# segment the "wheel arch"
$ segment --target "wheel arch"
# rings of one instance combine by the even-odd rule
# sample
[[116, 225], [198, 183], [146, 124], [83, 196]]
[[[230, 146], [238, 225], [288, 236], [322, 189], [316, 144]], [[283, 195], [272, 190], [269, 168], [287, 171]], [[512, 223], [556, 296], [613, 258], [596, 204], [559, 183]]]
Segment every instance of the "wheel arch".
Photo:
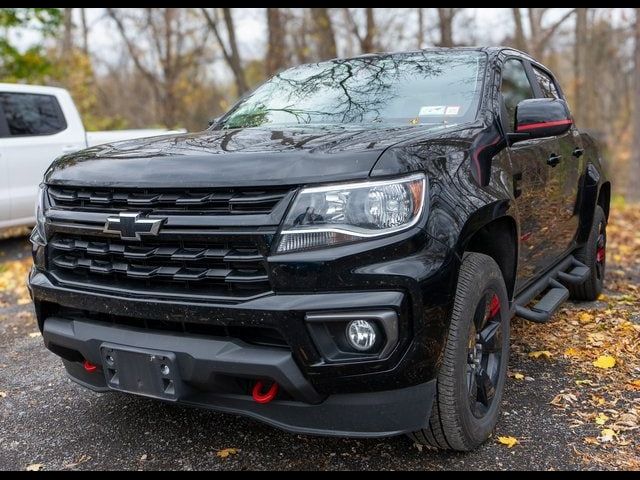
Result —
[[598, 194], [597, 201], [597, 205], [601, 207], [605, 213], [605, 217], [608, 221], [609, 217], [611, 196], [611, 184], [608, 180], [601, 185]]
[[512, 299], [514, 294], [517, 274], [519, 240], [517, 220], [506, 212], [501, 215], [492, 215], [488, 217], [478, 212], [482, 219], [474, 218], [470, 219], [465, 226], [461, 240], [458, 246], [458, 252], [461, 256], [466, 252], [474, 252], [488, 255], [496, 261], [502, 273], [510, 300]]

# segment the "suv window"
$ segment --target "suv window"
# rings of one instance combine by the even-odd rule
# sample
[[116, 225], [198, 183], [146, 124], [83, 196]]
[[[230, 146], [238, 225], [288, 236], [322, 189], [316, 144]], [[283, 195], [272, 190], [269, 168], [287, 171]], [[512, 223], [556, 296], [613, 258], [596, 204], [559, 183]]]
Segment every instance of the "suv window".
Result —
[[503, 64], [502, 75], [501, 92], [507, 116], [509, 131], [514, 131], [515, 112], [517, 104], [522, 100], [534, 98], [534, 93], [521, 60], [509, 59]]
[[559, 99], [560, 97], [559, 93], [552, 78], [545, 72], [537, 67], [533, 66], [533, 70], [544, 97], [548, 98], [552, 98]]
[[17, 93], [0, 92], [0, 110], [4, 116], [10, 136], [22, 136], [49, 135], [57, 133], [65, 129], [67, 125], [60, 107], [56, 98], [50, 95]]

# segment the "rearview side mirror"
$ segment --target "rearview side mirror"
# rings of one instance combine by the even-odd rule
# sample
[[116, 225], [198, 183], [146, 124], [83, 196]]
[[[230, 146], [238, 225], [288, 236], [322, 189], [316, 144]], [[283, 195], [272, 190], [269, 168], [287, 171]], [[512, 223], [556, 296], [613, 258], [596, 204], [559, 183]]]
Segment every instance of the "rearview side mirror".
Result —
[[521, 101], [517, 105], [515, 115], [515, 132], [509, 135], [510, 144], [511, 143], [528, 139], [555, 136], [560, 135], [566, 132], [570, 129], [573, 122], [569, 110], [565, 101], [560, 99], [546, 99], [529, 99]]

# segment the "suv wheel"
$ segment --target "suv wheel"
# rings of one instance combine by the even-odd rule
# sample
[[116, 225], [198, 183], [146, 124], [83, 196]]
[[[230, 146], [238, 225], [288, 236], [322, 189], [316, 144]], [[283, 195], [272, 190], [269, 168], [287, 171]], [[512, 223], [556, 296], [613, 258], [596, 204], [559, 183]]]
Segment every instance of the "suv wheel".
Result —
[[507, 290], [499, 267], [491, 257], [476, 253], [468, 253], [464, 256], [459, 276], [451, 321], [443, 360], [437, 380], [437, 391], [428, 427], [409, 435], [413, 440], [422, 444], [439, 448], [466, 451], [476, 448], [489, 437], [497, 421], [504, 388], [509, 349], [509, 314]]
[[590, 274], [587, 280], [581, 285], [573, 285], [569, 286], [572, 299], [577, 300], [591, 301], [596, 300], [602, 291], [604, 281], [606, 262], [606, 226], [607, 222], [605, 214], [603, 210], [600, 206], [596, 206], [592, 228], [587, 243], [574, 253], [575, 258], [590, 268]]

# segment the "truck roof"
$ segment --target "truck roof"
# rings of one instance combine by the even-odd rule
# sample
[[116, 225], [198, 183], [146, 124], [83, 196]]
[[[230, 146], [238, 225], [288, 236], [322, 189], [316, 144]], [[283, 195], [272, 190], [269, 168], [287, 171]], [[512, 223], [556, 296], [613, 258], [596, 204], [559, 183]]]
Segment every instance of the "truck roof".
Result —
[[57, 87], [44, 86], [40, 85], [33, 85], [14, 83], [0, 83], [0, 90], [7, 92], [29, 93], [34, 94], [46, 94], [53, 95], [60, 94], [67, 91], [65, 89]]

